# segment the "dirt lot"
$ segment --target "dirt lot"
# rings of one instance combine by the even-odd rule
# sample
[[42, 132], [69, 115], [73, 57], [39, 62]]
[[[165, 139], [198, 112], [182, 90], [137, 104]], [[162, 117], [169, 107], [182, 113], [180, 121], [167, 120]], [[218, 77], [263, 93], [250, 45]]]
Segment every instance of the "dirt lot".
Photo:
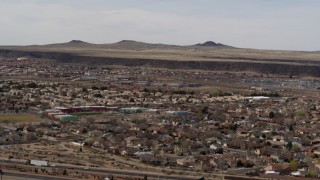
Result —
[[18, 123], [35, 122], [43, 122], [46, 121], [38, 117], [32, 115], [24, 114], [1, 114], [0, 117], [0, 123]]

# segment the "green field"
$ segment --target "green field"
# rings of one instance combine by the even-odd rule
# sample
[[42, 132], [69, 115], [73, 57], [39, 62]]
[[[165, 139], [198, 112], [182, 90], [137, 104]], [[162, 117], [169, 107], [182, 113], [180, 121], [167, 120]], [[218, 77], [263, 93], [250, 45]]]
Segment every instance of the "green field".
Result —
[[32, 115], [24, 114], [19, 114], [3, 115], [4, 114], [0, 115], [0, 123], [19, 123], [36, 122], [44, 122], [44, 120], [38, 117]]

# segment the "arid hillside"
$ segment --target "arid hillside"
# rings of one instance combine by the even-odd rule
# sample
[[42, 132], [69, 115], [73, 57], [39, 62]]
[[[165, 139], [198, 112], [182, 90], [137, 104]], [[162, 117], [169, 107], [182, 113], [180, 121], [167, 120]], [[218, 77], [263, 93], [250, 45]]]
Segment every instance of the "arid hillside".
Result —
[[311, 76], [320, 77], [320, 52], [285, 51], [265, 50], [247, 49], [237, 48], [210, 41], [200, 44], [186, 46], [182, 46], [159, 44], [150, 44], [136, 41], [126, 40], [111, 44], [93, 44], [77, 40], [75, 40], [65, 43], [45, 45], [19, 46], [0, 46], [0, 57], [23, 57], [23, 56], [36, 58], [51, 59], [61, 63], [76, 63], [95, 64], [114, 65], [137, 66], [146, 66], [177, 69], [175, 68], [188, 69], [216, 70], [227, 71], [249, 71], [274, 74], [301, 76]]

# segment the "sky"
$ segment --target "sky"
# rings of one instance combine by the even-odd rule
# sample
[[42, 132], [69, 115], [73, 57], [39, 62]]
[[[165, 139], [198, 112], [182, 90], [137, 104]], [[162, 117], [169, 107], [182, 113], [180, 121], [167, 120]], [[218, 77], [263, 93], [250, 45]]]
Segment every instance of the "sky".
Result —
[[268, 49], [313, 51], [320, 51], [320, 0], [0, 0], [0, 45], [19, 45], [46, 44], [66, 42], [73, 40], [81, 40], [92, 43], [112, 43], [124, 40], [134, 40], [143, 42], [182, 45], [189, 45], [211, 41], [243, 48]]

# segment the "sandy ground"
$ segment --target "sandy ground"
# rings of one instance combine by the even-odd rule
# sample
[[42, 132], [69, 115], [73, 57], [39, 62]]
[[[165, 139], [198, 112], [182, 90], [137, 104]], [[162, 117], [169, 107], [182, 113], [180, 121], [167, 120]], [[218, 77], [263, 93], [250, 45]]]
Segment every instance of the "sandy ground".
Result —
[[3, 175], [2, 178], [2, 180], [36, 180], [38, 179], [27, 178], [29, 177], [25, 177], [21, 178], [23, 177], [19, 177], [9, 176]]

